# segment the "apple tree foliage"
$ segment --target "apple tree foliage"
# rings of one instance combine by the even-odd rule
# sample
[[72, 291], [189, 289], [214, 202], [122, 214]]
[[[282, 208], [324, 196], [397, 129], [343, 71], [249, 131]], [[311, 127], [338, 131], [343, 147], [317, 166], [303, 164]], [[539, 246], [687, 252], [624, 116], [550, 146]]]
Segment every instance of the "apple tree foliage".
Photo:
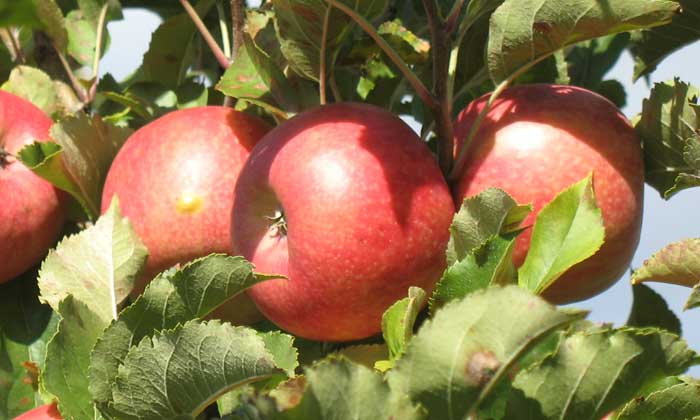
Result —
[[[213, 310], [252, 285], [275, 276], [259, 273], [240, 256], [212, 255], [161, 273], [137, 299], [127, 297], [148, 253], [116, 203], [99, 217], [101, 189], [111, 161], [131, 131], [174, 109], [223, 103], [276, 123], [325, 101], [365, 101], [417, 119], [448, 180], [453, 169], [450, 120], [465, 104], [479, 95], [520, 83], [545, 82], [578, 85], [596, 91], [621, 106], [627, 101], [623, 85], [604, 76], [626, 50], [635, 57], [634, 78], [646, 77], [674, 50], [700, 40], [700, 1], [689, 0], [271, 0], [254, 7], [237, 0], [162, 1], [124, 0], [0, 0], [0, 88], [30, 100], [53, 118], [52, 143], [35, 143], [22, 150], [17, 157], [37, 174], [72, 196], [71, 220], [62, 239], [39, 266], [0, 287], [0, 419], [10, 419], [34, 407], [54, 401], [65, 419], [599, 419], [610, 413], [618, 420], [700, 418], [700, 380], [686, 375], [700, 358], [682, 339], [679, 321], [660, 296], [640, 282], [661, 281], [691, 287], [686, 309], [700, 307], [700, 239], [693, 238], [665, 246], [633, 272], [634, 302], [627, 325], [618, 328], [587, 322], [583, 311], [556, 308], [537, 296], [572, 266], [595, 253], [606, 239], [590, 176], [560, 193], [537, 217], [530, 254], [518, 270], [511, 263], [514, 242], [530, 209], [496, 188], [465, 200], [454, 219], [446, 255], [448, 266], [432, 295], [413, 287], [383, 315], [382, 335], [357, 343], [318, 343], [285, 334], [268, 322], [241, 328], [207, 317]], [[677, 79], [653, 85], [634, 122], [645, 152], [647, 182], [668, 200], [680, 190], [700, 186], [700, 86]], [[112, 43], [105, 23], [122, 18], [122, 10], [134, 7], [148, 8], [162, 17], [139, 67], [123, 81], [99, 72], [100, 58]]]

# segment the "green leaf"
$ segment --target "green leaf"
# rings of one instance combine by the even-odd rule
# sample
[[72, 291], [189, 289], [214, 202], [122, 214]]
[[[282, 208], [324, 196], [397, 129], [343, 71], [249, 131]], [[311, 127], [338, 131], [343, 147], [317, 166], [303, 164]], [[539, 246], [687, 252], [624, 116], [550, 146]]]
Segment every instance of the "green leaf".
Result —
[[111, 162], [119, 149], [131, 132], [129, 129], [116, 127], [103, 121], [97, 114], [91, 118], [80, 112], [74, 117], [70, 117], [52, 125], [51, 136], [57, 143], [36, 143], [25, 146], [18, 154], [21, 161], [34, 172], [58, 188], [67, 192], [78, 201], [89, 218], [94, 220], [99, 215], [102, 186]]
[[670, 309], [663, 297], [650, 288], [641, 284], [633, 285], [633, 304], [626, 325], [634, 327], [657, 327], [681, 335], [681, 325], [680, 321]]
[[[377, 29], [378, 34], [392, 47], [402, 60], [408, 64], [414, 65], [418, 65], [427, 63], [429, 59], [430, 43], [426, 40], [418, 36], [404, 25], [400, 19], [394, 19], [394, 20], [383, 22]], [[381, 55], [384, 53], [374, 40], [367, 36], [367, 37], [354, 42], [351, 50], [345, 59], [351, 62], [359, 61], [360, 62], [372, 59], [383, 62]]]
[[99, 115], [89, 117], [81, 112], [72, 117], [66, 118], [54, 124], [50, 132], [51, 137], [63, 148], [62, 159], [65, 175], [74, 181], [80, 190], [79, 202], [84, 203], [85, 209], [89, 217], [94, 220], [100, 214], [102, 189], [106, 176], [112, 161], [123, 144], [131, 133], [130, 129], [117, 127], [102, 120]]
[[408, 297], [398, 301], [385, 311], [382, 317], [382, 332], [389, 351], [389, 360], [393, 362], [400, 358], [413, 335], [414, 324], [419, 313], [426, 302], [426, 295], [425, 291], [418, 287], [410, 287], [408, 293]]
[[298, 104], [294, 93], [284, 73], [277, 66], [270, 57], [269, 57], [260, 49], [257, 46], [249, 36], [244, 36], [244, 42], [245, 50], [253, 65], [258, 76], [266, 87], [266, 89], [284, 109], [288, 109], [294, 111], [298, 111]]
[[63, 83], [52, 80], [49, 76], [40, 69], [23, 65], [14, 68], [10, 74], [9, 79], [2, 84], [1, 89], [24, 98], [31, 102], [38, 107], [48, 115], [53, 116], [67, 115], [77, 111], [76, 104], [77, 99], [74, 97], [63, 95]]
[[39, 274], [39, 284], [42, 300], [58, 311], [60, 302], [71, 294], [77, 303], [83, 304], [93, 312], [97, 318], [106, 324], [117, 316], [118, 306], [130, 293], [135, 278], [145, 262], [147, 252], [128, 220], [122, 217], [115, 199], [108, 211], [94, 225], [76, 234], [63, 239], [55, 249], [51, 251], [42, 264]]
[[642, 398], [636, 398], [628, 403], [620, 412], [615, 419], [619, 420], [646, 420], [669, 419], [697, 419], [700, 415], [700, 384], [696, 382], [684, 382], [650, 394]]
[[506, 0], [492, 15], [487, 54], [487, 62], [492, 79], [498, 84], [510, 78], [528, 66], [565, 47], [583, 41], [615, 33], [648, 28], [668, 23], [680, 7], [676, 2], [661, 0], [600, 2], [596, 0]]
[[539, 365], [519, 373], [513, 382], [514, 387], [521, 390], [528, 398], [537, 401], [541, 410], [540, 418], [549, 419], [574, 418], [600, 418], [637, 395], [644, 395], [647, 389], [653, 389], [656, 382], [667, 376], [680, 374], [697, 361], [697, 355], [687, 348], [687, 344], [673, 334], [653, 329], [637, 329], [625, 328], [618, 330], [600, 330], [575, 333], [562, 342], [557, 353]]
[[696, 110], [700, 89], [675, 79], [671, 82], [657, 83], [652, 90], [649, 98], [644, 100], [641, 116], [635, 127], [642, 141], [645, 159], [646, 182], [660, 192], [665, 199], [682, 190], [694, 186], [700, 186], [700, 137], [697, 133], [700, 128], [700, 117]]
[[684, 306], [684, 310], [693, 309], [699, 307], [700, 307], [700, 284], [699, 284], [695, 286], [694, 286], [690, 295]]
[[499, 233], [507, 233], [516, 230], [532, 209], [530, 205], [522, 206], [517, 204], [514, 199], [501, 189], [490, 188], [477, 195], [464, 200], [460, 209], [455, 216], [450, 228], [451, 235], [448, 245], [447, 254], [448, 266], [469, 256], [474, 250]]
[[392, 388], [408, 393], [412, 400], [423, 405], [429, 412], [432, 418], [449, 420], [462, 419], [476, 410], [523, 355], [540, 341], [554, 331], [560, 329], [585, 316], [585, 312], [561, 312], [543, 300], [516, 286], [503, 288], [495, 287], [470, 294], [463, 300], [449, 303], [435, 314], [431, 320], [426, 321], [411, 341], [405, 354], [388, 374], [388, 380]]
[[341, 349], [334, 353], [345, 357], [353, 362], [358, 363], [367, 367], [383, 372], [389, 369], [393, 366], [393, 362], [389, 360], [389, 350], [386, 344], [360, 344], [341, 348]]
[[[94, 348], [89, 373], [91, 378], [90, 391], [95, 401], [101, 404], [100, 408], [104, 409], [111, 398], [111, 390], [119, 367], [132, 345], [139, 342], [145, 337], [152, 337], [157, 331], [173, 328], [190, 320], [204, 317], [217, 307], [262, 279], [254, 275], [252, 265], [240, 257], [232, 257], [217, 254], [191, 262], [179, 270], [170, 270], [162, 273], [150, 282], [143, 294], [131, 305], [121, 312], [117, 321], [110, 325]], [[286, 363], [280, 363], [281, 367], [287, 370], [294, 368]]]
[[659, 63], [675, 51], [700, 39], [700, 4], [695, 0], [678, 0], [681, 6], [681, 11], [673, 19], [670, 24], [634, 34], [631, 51], [635, 59], [634, 78], [635, 82], [639, 77], [650, 75]]
[[36, 15], [41, 24], [41, 29], [48, 34], [57, 50], [65, 52], [68, 41], [67, 33], [65, 27], [65, 20], [62, 12], [60, 8], [54, 0], [30, 0], [34, 6]]
[[425, 418], [424, 414], [404, 395], [393, 390], [383, 380], [380, 374], [362, 365], [354, 363], [343, 357], [331, 357], [316, 364], [305, 370], [305, 380], [288, 383], [286, 387], [271, 393], [275, 400], [275, 406], [287, 410], [280, 413], [273, 407], [265, 418], [284, 420], [328, 419], [355, 419], [362, 420], [389, 419], [416, 420]]
[[298, 365], [298, 354], [297, 349], [293, 346], [295, 337], [276, 331], [272, 331], [265, 333], [259, 333], [265, 344], [265, 347], [272, 355], [276, 365], [280, 368], [285, 371], [286, 375], [290, 377], [294, 377], [294, 372]]
[[430, 309], [431, 313], [448, 302], [457, 299], [461, 299], [469, 294], [492, 285], [504, 285], [515, 283], [516, 273], [512, 260], [512, 254], [515, 244], [516, 234], [510, 234], [494, 236], [481, 246], [475, 249], [465, 258], [449, 267], [443, 275], [430, 299]]
[[[272, 0], [276, 15], [275, 26], [282, 52], [294, 70], [300, 74], [312, 80], [318, 80], [324, 18], [329, 4], [324, 0]], [[351, 20], [337, 8], [333, 8], [330, 14], [328, 29], [326, 54], [331, 67], [342, 43], [351, 32], [352, 27]], [[380, 16], [388, 5], [388, 0], [342, 0], [340, 1], [368, 20], [372, 20]]]
[[536, 293], [540, 293], [557, 280], [563, 273], [576, 264], [595, 254], [603, 243], [605, 234], [601, 212], [596, 203], [593, 189], [592, 174], [568, 188], [559, 194], [541, 210], [536, 219], [528, 253], [524, 262], [518, 272], [520, 285]]
[[208, 90], [205, 86], [190, 79], [185, 81], [183, 84], [178, 87], [176, 91], [177, 101], [177, 109], [183, 109], [201, 106], [206, 106], [208, 102]]
[[283, 369], [276, 364], [274, 356], [266, 348], [264, 340], [252, 329], [245, 327], [235, 327], [215, 321], [203, 322], [191, 321], [172, 329], [143, 339], [138, 346], [131, 349], [124, 359], [114, 384], [112, 408], [120, 419], [154, 420], [195, 418], [220, 396], [230, 390], [250, 382], [260, 381], [283, 373]]
[[[144, 55], [142, 67], [144, 81], [151, 81], [160, 83], [170, 89], [175, 89], [185, 77], [188, 68], [191, 64], [188, 55], [190, 45], [196, 33], [196, 29], [190, 17], [186, 13], [182, 13], [165, 20], [152, 35], [148, 50]], [[195, 7], [200, 17], [204, 17], [215, 4], [215, 0], [200, 0]]]
[[667, 245], [648, 259], [644, 261], [643, 266], [633, 272], [632, 279], [632, 283], [636, 284], [647, 281], [654, 281], [685, 286], [692, 287], [700, 283], [700, 238], [694, 238], [684, 240]]
[[582, 42], [574, 46], [568, 53], [566, 58], [570, 65], [569, 73], [571, 77], [571, 84], [591, 89], [595, 89], [604, 79], [604, 76], [610, 71], [627, 47], [630, 39], [630, 33], [619, 33], [598, 38]]
[[47, 343], [55, 333], [58, 320], [48, 305], [42, 305], [37, 296], [36, 270], [32, 270], [0, 286], [0, 419], [11, 419], [30, 409], [43, 404], [42, 400], [36, 392], [38, 370], [44, 369], [44, 363]]
[[108, 324], [106, 320], [89, 308], [86, 304], [74, 299], [70, 294], [58, 304], [58, 312], [61, 318], [56, 335], [50, 341], [47, 349], [46, 360], [46, 366], [41, 375], [42, 386], [50, 393], [58, 398], [60, 412], [64, 418], [87, 419], [97, 419], [91, 396], [88, 391], [89, 379], [87, 375], [91, 351], [96, 341]]
[[[74, 197], [82, 197], [79, 188], [64, 170], [62, 158], [63, 148], [59, 145], [53, 142], [36, 142], [27, 145], [18, 152], [19, 160], [32, 171], [48, 181], [62, 190], [69, 192]], [[87, 203], [81, 203], [84, 207]]]

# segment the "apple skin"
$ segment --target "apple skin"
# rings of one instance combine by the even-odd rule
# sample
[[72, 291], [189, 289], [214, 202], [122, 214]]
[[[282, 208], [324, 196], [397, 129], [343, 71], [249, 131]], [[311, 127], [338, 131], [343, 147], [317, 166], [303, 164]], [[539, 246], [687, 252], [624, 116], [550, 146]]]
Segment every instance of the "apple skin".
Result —
[[[0, 284], [9, 281], [27, 270], [41, 260], [60, 235], [66, 216], [66, 197], [64, 193], [56, 189], [49, 183], [33, 173], [13, 156], [5, 158], [0, 157], [0, 227]], [[52, 122], [42, 111], [27, 100], [0, 90], [0, 147], [14, 156], [26, 145], [37, 141], [48, 141], [49, 132]]]
[[[114, 195], [118, 196], [121, 211], [129, 220], [149, 251], [149, 256], [143, 273], [137, 280], [133, 294], [140, 294], [155, 275], [177, 264], [182, 264], [213, 253], [232, 253], [230, 238], [233, 193], [238, 175], [253, 146], [271, 128], [263, 120], [226, 107], [206, 106], [175, 111], [161, 117], [140, 128], [128, 138], [113, 161], [106, 178], [101, 204], [103, 213], [107, 211]], [[259, 313], [246, 294], [241, 294], [217, 310], [220, 318], [237, 323], [249, 323], [262, 319]]]
[[52, 403], [38, 407], [34, 409], [24, 413], [13, 420], [63, 420], [59, 412], [55, 403]]
[[[601, 209], [606, 233], [605, 243], [595, 255], [573, 267], [544, 292], [543, 296], [553, 303], [567, 303], [587, 299], [607, 289], [627, 271], [640, 237], [643, 205], [644, 167], [640, 143], [631, 124], [611, 102], [595, 93], [578, 87], [540, 84], [513, 86], [496, 99], [473, 141], [463, 171], [453, 192], [456, 204], [488, 187], [498, 187], [509, 193], [520, 203], [532, 203], [534, 211], [524, 222], [525, 226], [533, 224], [537, 212], [560, 192], [591, 173], [598, 205]], [[463, 142], [477, 116], [489, 99], [486, 95], [470, 103], [459, 115], [455, 124], [456, 144]], [[532, 230], [528, 228], [517, 240], [513, 258], [517, 267], [523, 263], [529, 246]]]
[[[309, 110], [281, 124], [258, 143], [241, 173], [236, 188], [232, 228], [233, 250], [252, 261], [259, 272], [284, 274], [288, 278], [267, 281], [253, 286], [248, 292], [263, 313], [280, 327], [301, 337], [323, 341], [346, 341], [364, 338], [381, 331], [381, 315], [391, 304], [407, 295], [409, 286], [419, 286], [430, 292], [445, 268], [445, 251], [454, 210], [449, 190], [433, 156], [410, 128], [397, 117], [385, 110], [367, 104], [338, 103]], [[275, 226], [272, 220], [281, 211], [285, 215], [286, 233]]]

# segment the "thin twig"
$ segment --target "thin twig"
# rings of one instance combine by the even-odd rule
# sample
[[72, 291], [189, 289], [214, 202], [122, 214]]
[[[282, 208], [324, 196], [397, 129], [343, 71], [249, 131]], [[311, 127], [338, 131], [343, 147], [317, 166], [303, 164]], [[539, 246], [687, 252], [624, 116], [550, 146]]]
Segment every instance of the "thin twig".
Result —
[[231, 42], [225, 17], [224, 16], [224, 8], [222, 3], [217, 0], [216, 5], [219, 22], [224, 53], [230, 62], [232, 57], [231, 52]]
[[388, 43], [364, 17], [356, 13], [354, 10], [338, 0], [326, 0], [326, 2], [337, 8], [347, 15], [357, 23], [377, 44], [397, 67], [415, 90], [418, 96], [428, 107], [432, 109], [440, 105], [439, 103], [421, 81]]
[[26, 63], [26, 56], [25, 56], [18, 39], [16, 37], [14, 31], [10, 28], [3, 28], [2, 31], [6, 33], [7, 38], [9, 39], [14, 57], [15, 62], [22, 64]]
[[440, 18], [435, 0], [423, 0], [423, 4], [428, 20], [431, 36], [431, 49], [433, 65], [433, 94], [437, 99], [437, 103], [430, 107], [435, 121], [435, 129], [438, 139], [438, 158], [443, 174], [448, 175], [451, 171], [454, 158], [454, 132], [452, 118], [452, 96], [449, 92], [449, 65], [450, 39]]
[[188, 0], [180, 0], [180, 2], [191, 19], [216, 58], [219, 64], [222, 68], [226, 69], [230, 66], [230, 62], [213, 37], [210, 32]]
[[73, 72], [68, 61], [63, 53], [52, 42], [52, 45], [56, 52], [67, 74], [72, 86], [81, 102], [86, 105], [89, 101], [88, 98], [87, 93], [82, 85], [78, 79]]
[[457, 25], [456, 24], [461, 13], [462, 7], [464, 6], [465, 0], [457, 0], [454, 4], [445, 21], [445, 32], [451, 33]]
[[324, 17], [322, 35], [320, 52], [319, 63], [319, 98], [321, 106], [327, 104], [327, 54], [328, 36], [330, 17], [333, 6], [329, 5], [326, 9]]
[[233, 26], [232, 33], [233, 57], [237, 56], [238, 51], [243, 44], [244, 35], [245, 15], [244, 16], [245, 7], [244, 0], [231, 0], [231, 4], [232, 26]]
[[97, 25], [97, 30], [95, 54], [92, 67], [93, 81], [88, 93], [88, 102], [91, 102], [95, 98], [99, 77], [99, 65], [102, 51], [102, 47], [106, 17], [109, 5], [109, 3], [105, 3], [101, 9]]
[[343, 102], [343, 98], [341, 92], [334, 74], [332, 73], [329, 77], [330, 86], [334, 97], [334, 101], [337, 102]]

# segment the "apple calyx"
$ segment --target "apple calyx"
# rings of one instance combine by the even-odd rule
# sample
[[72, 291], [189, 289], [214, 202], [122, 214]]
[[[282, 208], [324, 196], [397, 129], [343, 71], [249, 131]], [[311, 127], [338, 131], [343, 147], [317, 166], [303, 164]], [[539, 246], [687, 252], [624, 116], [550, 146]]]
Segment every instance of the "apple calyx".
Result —
[[2, 146], [0, 146], [0, 169], [4, 169], [15, 161], [15, 157]]
[[279, 208], [275, 210], [275, 211], [273, 216], [264, 216], [271, 222], [269, 228], [272, 233], [272, 237], [285, 237], [287, 234], [287, 224], [285, 219], [283, 210]]

